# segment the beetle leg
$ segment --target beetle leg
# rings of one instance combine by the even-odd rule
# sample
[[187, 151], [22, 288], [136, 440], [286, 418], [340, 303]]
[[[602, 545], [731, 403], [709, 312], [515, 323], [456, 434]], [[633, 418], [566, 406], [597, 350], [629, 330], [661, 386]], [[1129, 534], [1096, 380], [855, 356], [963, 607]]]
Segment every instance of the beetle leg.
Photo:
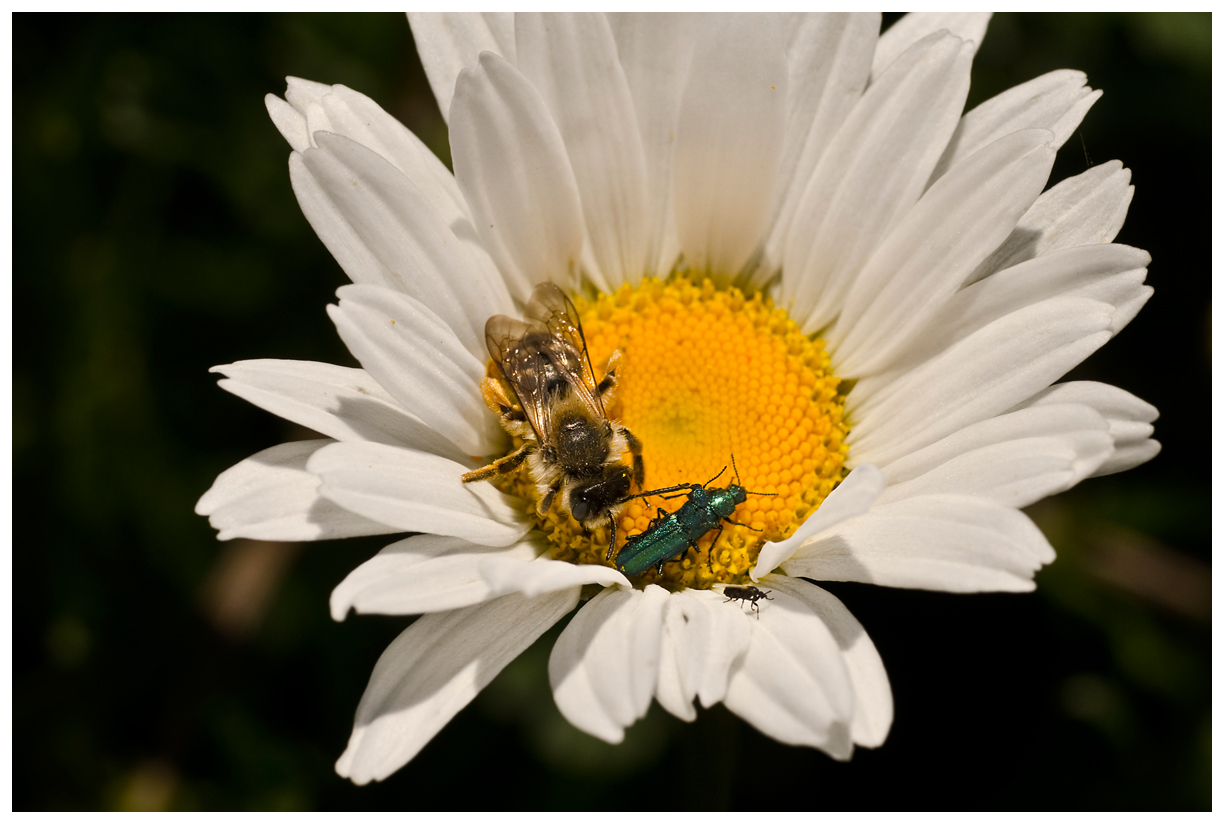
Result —
[[[723, 531], [724, 527], [720, 524], [713, 540], [708, 550], [708, 557], [707, 562], [709, 571], [712, 571], [712, 561], [713, 551]], [[696, 548], [695, 543], [693, 548]]]
[[723, 520], [731, 524], [744, 527], [757, 532], [762, 532], [763, 530], [753, 528], [749, 525], [734, 521], [728, 518], [724, 518]]

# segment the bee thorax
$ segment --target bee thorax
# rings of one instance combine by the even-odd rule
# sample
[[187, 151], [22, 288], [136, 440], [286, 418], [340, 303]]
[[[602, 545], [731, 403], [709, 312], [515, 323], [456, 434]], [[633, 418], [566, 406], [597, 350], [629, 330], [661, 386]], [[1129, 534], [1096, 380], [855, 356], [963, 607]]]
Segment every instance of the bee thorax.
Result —
[[599, 431], [598, 424], [588, 418], [574, 417], [561, 423], [558, 427], [556, 442], [556, 450], [557, 458], [567, 472], [581, 476], [597, 474], [607, 461], [609, 452], [609, 435]]

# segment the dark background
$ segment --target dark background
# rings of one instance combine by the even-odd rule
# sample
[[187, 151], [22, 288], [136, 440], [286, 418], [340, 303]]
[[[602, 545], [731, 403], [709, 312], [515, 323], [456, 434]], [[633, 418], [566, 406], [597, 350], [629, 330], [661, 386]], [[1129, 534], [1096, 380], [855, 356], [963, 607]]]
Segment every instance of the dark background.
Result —
[[614, 748], [576, 731], [559, 717], [547, 688], [546, 659], [559, 627], [512, 665], [407, 766], [382, 784], [357, 789], [332, 772], [374, 661], [408, 619], [363, 617], [333, 624], [326, 611], [329, 591], [387, 538], [291, 545], [239, 541], [221, 545], [192, 507], [220, 471], [260, 449], [307, 434], [217, 389], [208, 367], [250, 357], [351, 362], [323, 309], [346, 279], [302, 217], [287, 179], [288, 148], [265, 115], [263, 95], [283, 93], [285, 74], [352, 86], [378, 100], [448, 161], [446, 134], [402, 16], [13, 16], [13, 483], [13, 803], [16, 809], [622, 808], [1210, 808], [1210, 15], [997, 15], [976, 61], [970, 105], [1053, 68], [1081, 68], [1105, 94], [1061, 153], [1051, 183], [1116, 157], [1133, 169], [1136, 198], [1118, 241], [1150, 250], [1155, 297], [1126, 330], [1072, 375], [1120, 385], [1159, 406], [1162, 455], [1136, 471], [1088, 482], [1030, 510], [1061, 554], [1029, 595], [963, 595], [830, 585], [866, 627], [887, 663], [897, 715], [887, 744], [844, 763], [768, 740], [718, 706], [686, 725], [656, 708]]

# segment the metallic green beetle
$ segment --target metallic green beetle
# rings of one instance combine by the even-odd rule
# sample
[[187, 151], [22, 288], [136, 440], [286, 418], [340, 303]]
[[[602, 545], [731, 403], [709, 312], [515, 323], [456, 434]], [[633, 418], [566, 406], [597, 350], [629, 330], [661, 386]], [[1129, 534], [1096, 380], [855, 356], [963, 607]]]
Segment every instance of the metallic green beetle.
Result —
[[665, 494], [671, 492], [688, 493], [688, 499], [674, 514], [660, 508], [644, 532], [629, 537], [615, 559], [615, 566], [628, 575], [638, 575], [655, 566], [661, 575], [664, 563], [680, 558], [689, 548], [697, 549], [697, 542], [711, 530], [717, 528], [718, 532], [710, 546], [708, 563], [712, 566], [712, 552], [723, 529], [722, 521], [752, 529], [729, 519], [737, 505], [745, 502], [748, 494], [767, 495], [774, 494], [749, 492], [736, 482], [723, 489], [706, 488], [725, 472], [725, 467], [717, 475], [705, 484], [683, 484], [642, 493], [626, 499], [659, 495], [668, 498], [678, 496]]

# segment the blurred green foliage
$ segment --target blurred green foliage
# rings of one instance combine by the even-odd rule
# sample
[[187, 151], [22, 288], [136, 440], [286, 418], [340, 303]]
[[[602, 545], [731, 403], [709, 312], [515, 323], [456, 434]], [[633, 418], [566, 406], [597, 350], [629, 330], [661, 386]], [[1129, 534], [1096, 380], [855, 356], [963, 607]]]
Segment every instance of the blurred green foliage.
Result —
[[330, 589], [386, 541], [374, 538], [305, 546], [222, 544], [192, 506], [219, 472], [258, 449], [307, 434], [216, 389], [209, 366], [262, 356], [353, 364], [323, 312], [344, 276], [303, 219], [288, 183], [285, 145], [263, 112], [262, 96], [282, 93], [286, 74], [351, 86], [379, 101], [448, 161], [446, 135], [401, 15], [21, 15], [13, 19], [14, 423], [14, 805], [17, 809], [626, 808], [760, 809], [777, 796], [786, 807], [1206, 809], [1210, 796], [1210, 379], [1210, 15], [998, 15], [976, 60], [970, 105], [1052, 68], [1081, 68], [1105, 94], [1061, 154], [1052, 182], [1116, 156], [1133, 169], [1137, 195], [1120, 241], [1150, 250], [1156, 296], [1126, 331], [1071, 375], [1121, 385], [1160, 406], [1163, 454], [1135, 472], [1091, 481], [1032, 510], [1062, 557], [1039, 575], [1036, 595], [957, 596], [846, 585], [832, 587], [870, 631], [888, 667], [897, 705], [890, 741], [843, 764], [765, 739], [719, 706], [687, 725], [654, 708], [618, 748], [606, 746], [564, 723], [547, 692], [546, 660], [558, 627], [511, 666], [407, 767], [382, 784], [356, 789], [332, 773], [370, 668], [406, 620], [365, 616], [335, 625], [326, 614]]

